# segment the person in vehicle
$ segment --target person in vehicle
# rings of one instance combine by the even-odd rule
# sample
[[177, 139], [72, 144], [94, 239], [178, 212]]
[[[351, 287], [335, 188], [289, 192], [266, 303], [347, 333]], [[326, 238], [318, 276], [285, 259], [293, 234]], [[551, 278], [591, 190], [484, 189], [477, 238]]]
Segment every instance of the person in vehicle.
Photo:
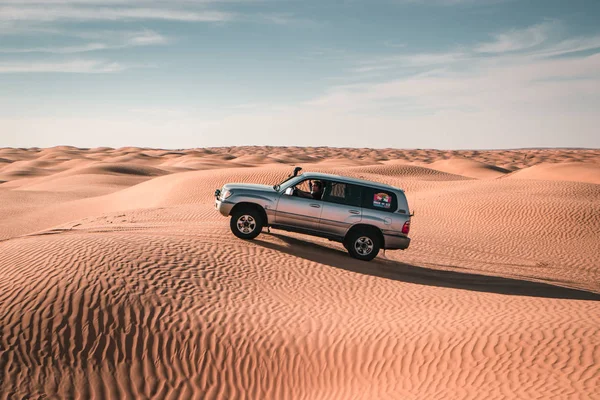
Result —
[[321, 200], [323, 193], [324, 186], [322, 181], [314, 181], [311, 190], [311, 194], [313, 199], [317, 200]]
[[312, 183], [310, 186], [310, 192], [302, 191], [304, 190], [297, 189], [297, 196], [300, 197], [312, 199], [317, 200], [321, 200], [321, 199], [323, 195], [324, 186], [322, 181], [314, 180], [316, 181], [312, 181]]

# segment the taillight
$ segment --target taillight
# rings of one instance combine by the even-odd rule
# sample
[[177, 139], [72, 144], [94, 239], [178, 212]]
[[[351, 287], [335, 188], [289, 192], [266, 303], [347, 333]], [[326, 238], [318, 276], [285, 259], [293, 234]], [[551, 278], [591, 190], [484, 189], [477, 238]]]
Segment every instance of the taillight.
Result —
[[408, 234], [410, 230], [410, 220], [405, 222], [402, 228], [402, 233], [404, 234]]

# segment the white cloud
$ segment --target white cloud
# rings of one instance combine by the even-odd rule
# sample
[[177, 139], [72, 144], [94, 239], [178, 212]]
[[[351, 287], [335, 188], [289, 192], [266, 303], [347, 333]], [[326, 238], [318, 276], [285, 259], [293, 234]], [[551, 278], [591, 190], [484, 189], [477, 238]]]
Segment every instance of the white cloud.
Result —
[[[374, 83], [364, 80], [352, 85], [339, 85], [305, 103], [285, 107], [278, 104], [240, 107], [219, 118], [177, 112], [177, 107], [166, 105], [156, 109], [145, 109], [143, 105], [126, 116], [102, 117], [72, 120], [67, 118], [13, 119], [0, 121], [4, 132], [14, 132], [14, 146], [54, 145], [51, 139], [82, 146], [105, 145], [117, 146], [134, 143], [160, 147], [188, 147], [231, 144], [342, 145], [377, 147], [487, 148], [541, 146], [600, 146], [597, 128], [600, 122], [600, 54], [585, 55], [569, 53], [598, 48], [600, 37], [560, 38], [558, 29], [545, 31], [534, 27], [530, 31], [545, 32], [544, 36], [511, 34], [512, 30], [498, 36], [484, 48], [495, 52], [480, 52], [483, 43], [470, 48], [450, 49], [438, 53], [406, 54], [381, 57], [371, 62], [355, 62], [353, 76], [364, 77], [363, 73], [385, 72], [386, 79]], [[71, 66], [74, 70], [102, 71], [103, 64]], [[398, 76], [394, 74], [396, 68], [408, 70]], [[87, 137], [76, 136], [81, 131], [89, 132]], [[7, 66], [0, 63], [0, 73]], [[29, 138], [25, 143], [20, 137]]]
[[59, 34], [63, 32], [63, 30], [43, 23], [15, 21], [4, 21], [0, 19], [0, 36], [11, 35], [29, 36], [50, 35]]
[[43, 53], [66, 54], [85, 52], [115, 48], [103, 43], [89, 43], [82, 45], [75, 46], [53, 47], [46, 47], [24, 48], [0, 48], [0, 53], [8, 53], [12, 54], [27, 53]]
[[407, 3], [429, 5], [451, 6], [468, 5], [489, 5], [493, 4], [510, 2], [516, 0], [395, 0], [396, 2], [401, 3]]
[[[421, 148], [485, 148], [573, 146], [599, 147], [600, 141], [597, 131], [600, 120], [597, 110], [600, 104], [600, 54], [583, 57], [541, 59], [527, 56], [510, 56], [471, 60], [474, 64], [469, 72], [438, 71], [434, 74], [424, 73], [385, 82], [338, 86], [306, 103], [292, 106], [260, 104], [237, 107], [228, 115], [217, 117], [196, 114], [192, 109], [184, 112], [172, 106], [132, 110], [133, 117], [121, 116], [71, 119], [67, 117], [14, 119], [0, 119], [4, 132], [13, 132], [14, 138], [5, 139], [10, 146], [48, 146], [63, 143], [85, 146], [107, 145], [115, 147], [134, 143], [157, 147], [184, 147], [255, 144], [316, 146], [320, 145], [335, 146]], [[87, 133], [84, 138], [76, 133], [83, 131]]]
[[[166, 44], [168, 41], [166, 37], [152, 31], [147, 30], [139, 32], [117, 32], [105, 33], [103, 37], [114, 37], [111, 42], [97, 42], [87, 43], [80, 45], [53, 47], [12, 48], [0, 48], [0, 53], [42, 53], [69, 54], [94, 51], [110, 49], [120, 49], [137, 46], [145, 46]], [[99, 35], [88, 33], [80, 36], [94, 37]]]
[[532, 56], [544, 57], [557, 56], [580, 51], [594, 50], [600, 48], [600, 35], [577, 37], [565, 39], [561, 39], [564, 29], [563, 25], [558, 21], [547, 21], [522, 29], [514, 29], [500, 34], [494, 35], [495, 40], [491, 42], [482, 43], [475, 47], [474, 51], [481, 53], [510, 53], [508, 52], [520, 53], [524, 52]]
[[72, 61], [52, 62], [39, 61], [33, 62], [0, 62], [0, 74], [13, 73], [102, 73], [112, 73], [122, 71], [132, 67], [115, 62], [110, 62], [98, 60], [70, 60]]
[[396, 109], [401, 113], [412, 112], [433, 114], [450, 110], [484, 111], [489, 109], [504, 110], [509, 113], [515, 110], [562, 112], [566, 109], [593, 109], [600, 106], [600, 54], [574, 57], [558, 57], [586, 50], [600, 49], [600, 36], [581, 37], [564, 39], [559, 37], [562, 28], [558, 21], [547, 21], [521, 30], [513, 30], [497, 35], [494, 42], [479, 44], [471, 48], [427, 54], [404, 54], [392, 57], [383, 57], [372, 61], [359, 63], [352, 71], [359, 74], [384, 70], [388, 77], [403, 70], [400, 77], [374, 83], [367, 82], [333, 87], [324, 95], [307, 102], [307, 106], [324, 108], [341, 112], [385, 112]]
[[379, 69], [387, 69], [395, 67], [400, 68], [427, 68], [442, 65], [446, 65], [460, 61], [468, 57], [468, 55], [460, 51], [455, 51], [451, 52], [403, 54], [392, 56], [376, 57], [372, 60], [360, 63], [362, 67], [358, 67], [358, 71], [371, 71]]
[[390, 70], [389, 69], [393, 67], [390, 65], [365, 65], [363, 66], [351, 68], [353, 72], [362, 73], [368, 73], [378, 71]]
[[408, 67], [427, 67], [439, 65], [444, 65], [460, 61], [464, 59], [466, 55], [462, 52], [454, 52], [430, 53], [423, 53], [411, 54], [397, 57], [393, 60], [399, 64]]
[[72, 5], [95, 6], [124, 5], [132, 6], [139, 5], [186, 5], [188, 6], [224, 3], [252, 3], [262, 0], [3, 0], [2, 3], [7, 4], [30, 5], [38, 5], [42, 6], [49, 5]]
[[[365, 61], [359, 61], [349, 70], [353, 73], [367, 75], [382, 71], [389, 75], [395, 72], [404, 72], [418, 70], [417, 74], [439, 75], [440, 71], [444, 73], [453, 70], [471, 71], [475, 67], [486, 64], [491, 65], [522, 57], [526, 58], [530, 61], [552, 57], [569, 55], [573, 53], [600, 49], [600, 35], [567, 38], [563, 38], [564, 28], [560, 22], [551, 20], [522, 29], [514, 29], [494, 35], [495, 40], [490, 42], [483, 42], [471, 47], [458, 46], [453, 49], [438, 52], [426, 53], [407, 53], [391, 56], [372, 57]], [[379, 73], [380, 78], [384, 75]]]
[[404, 54], [392, 56], [375, 57], [366, 61], [359, 61], [357, 66], [351, 68], [351, 71], [360, 74], [369, 74], [374, 72], [407, 69], [414, 69], [427, 70], [433, 68], [438, 68], [457, 63], [461, 61], [468, 60], [471, 56], [463, 51], [457, 51], [433, 53], [424, 53]]
[[126, 44], [139, 46], [154, 45], [166, 44], [168, 41], [166, 37], [157, 33], [153, 31], [147, 30], [134, 35], [127, 39]]
[[[490, 109], [510, 111], [515, 109], [548, 110], [558, 111], [575, 107], [586, 108], [597, 106], [600, 99], [600, 54], [579, 58], [568, 58], [537, 60], [522, 57], [499, 60], [480, 60], [468, 73], [451, 72], [439, 73], [435, 76], [419, 75], [380, 83], [351, 85], [342, 86], [331, 89], [328, 94], [312, 100], [306, 105], [348, 113], [368, 110], [374, 112], [384, 109], [386, 104], [403, 101], [402, 108], [398, 108], [396, 112], [403, 113], [413, 110], [434, 113], [446, 110], [481, 110]], [[596, 98], [596, 103], [587, 103], [592, 98]]]
[[474, 50], [482, 53], [500, 53], [518, 51], [533, 48], [542, 44], [549, 39], [550, 35], [557, 30], [559, 24], [555, 21], [548, 21], [523, 29], [515, 29], [502, 33], [494, 35], [494, 41], [480, 44]]
[[600, 35], [594, 35], [596, 36], [584, 37], [577, 37], [559, 41], [532, 54], [533, 55], [539, 57], [546, 57], [566, 55], [577, 52], [600, 49]]
[[29, 7], [2, 6], [0, 10], [0, 20], [9, 21], [36, 21], [41, 22], [64, 21], [82, 21], [105, 20], [113, 21], [142, 19], [147, 20], [171, 20], [193, 22], [221, 22], [233, 19], [233, 14], [219, 11], [203, 10], [189, 10], [166, 8], [128, 7], [119, 8], [109, 7], [83, 7], [61, 6]]
[[[600, 123], [600, 54], [582, 55], [575, 57], [548, 57], [598, 48], [600, 41], [597, 36], [563, 39], [557, 38], [555, 31], [547, 34], [542, 41], [537, 35], [496, 48], [500, 52], [481, 56], [477, 47], [430, 54], [407, 54], [394, 57], [384, 57], [375, 63], [359, 63], [352, 71], [362, 74], [382, 70], [389, 76], [392, 68], [417, 67], [418, 72], [401, 78], [336, 86], [323, 95], [294, 107], [266, 107], [244, 114], [228, 117], [207, 132], [233, 135], [236, 128], [252, 134], [254, 140], [260, 141], [264, 134], [284, 131], [296, 140], [295, 144], [318, 145], [340, 145], [327, 132], [343, 132], [345, 142], [358, 146], [384, 147], [389, 146], [405, 147], [480, 148], [531, 146], [600, 146], [597, 127]], [[292, 144], [288, 141], [279, 144]]]

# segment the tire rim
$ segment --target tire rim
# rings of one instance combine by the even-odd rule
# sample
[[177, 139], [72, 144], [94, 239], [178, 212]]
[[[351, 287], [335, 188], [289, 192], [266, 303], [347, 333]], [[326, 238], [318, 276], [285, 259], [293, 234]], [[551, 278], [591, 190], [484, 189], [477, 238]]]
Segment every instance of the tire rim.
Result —
[[250, 234], [255, 230], [256, 226], [256, 220], [250, 215], [243, 215], [238, 218], [237, 223], [237, 227], [240, 232], [244, 234]]
[[356, 251], [359, 255], [364, 256], [368, 255], [373, 251], [374, 245], [373, 241], [368, 237], [364, 236], [362, 236], [356, 240], [354, 246]]

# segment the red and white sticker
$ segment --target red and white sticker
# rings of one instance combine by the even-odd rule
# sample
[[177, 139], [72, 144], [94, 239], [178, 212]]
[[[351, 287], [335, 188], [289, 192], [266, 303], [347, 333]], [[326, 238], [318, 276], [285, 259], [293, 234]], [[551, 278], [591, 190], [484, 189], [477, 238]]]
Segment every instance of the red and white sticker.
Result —
[[374, 196], [373, 202], [373, 206], [383, 208], [389, 209], [391, 206], [392, 197], [386, 193], [376, 193]]

